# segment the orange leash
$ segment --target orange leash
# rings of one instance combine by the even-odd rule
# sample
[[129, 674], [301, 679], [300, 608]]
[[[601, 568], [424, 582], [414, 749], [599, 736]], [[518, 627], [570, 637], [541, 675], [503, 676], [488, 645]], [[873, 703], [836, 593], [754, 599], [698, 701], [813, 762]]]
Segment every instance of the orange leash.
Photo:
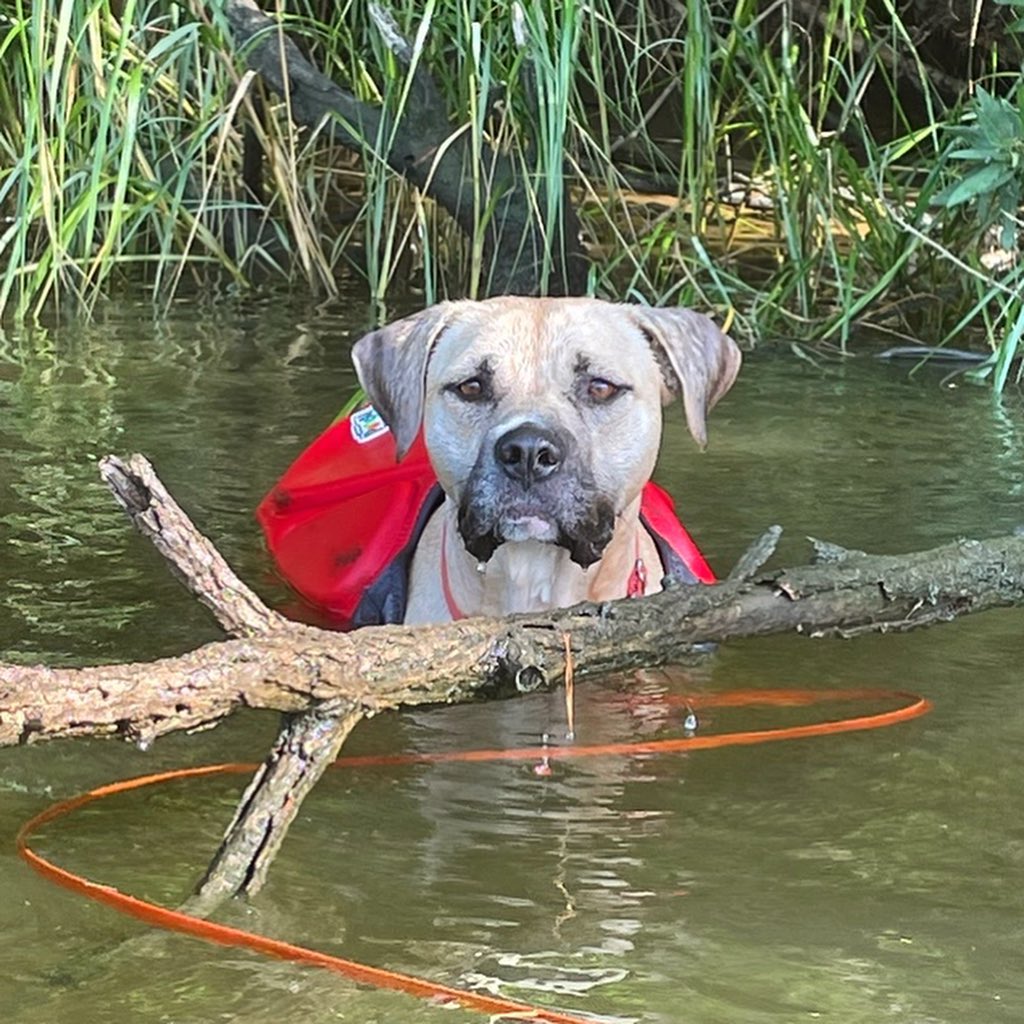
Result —
[[[154, 926], [195, 936], [210, 942], [252, 950], [268, 956], [327, 969], [361, 983], [409, 994], [441, 1004], [455, 1004], [484, 1013], [552, 1024], [593, 1024], [594, 1018], [537, 1007], [468, 990], [452, 988], [420, 978], [361, 963], [203, 919], [134, 897], [60, 867], [32, 850], [28, 841], [39, 828], [103, 797], [173, 780], [254, 771], [256, 764], [230, 763], [172, 770], [113, 783], [54, 804], [23, 824], [16, 837], [17, 853], [45, 878], [99, 903], [103, 903]], [[689, 707], [801, 706], [842, 701], [900, 701], [895, 710], [790, 727], [648, 741], [560, 747], [530, 747], [507, 750], [475, 750], [437, 754], [377, 755], [339, 758], [338, 767], [417, 764], [457, 761], [528, 760], [667, 753], [804, 738], [890, 726], [926, 714], [932, 706], [925, 698], [898, 691], [860, 689], [822, 692], [803, 690], [743, 690], [687, 700]]]

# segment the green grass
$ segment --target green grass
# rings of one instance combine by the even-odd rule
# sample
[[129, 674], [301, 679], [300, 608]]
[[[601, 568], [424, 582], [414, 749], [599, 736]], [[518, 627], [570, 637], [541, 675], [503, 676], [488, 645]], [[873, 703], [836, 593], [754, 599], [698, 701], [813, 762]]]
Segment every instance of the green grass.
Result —
[[[718, 313], [748, 343], [779, 338], [849, 352], [871, 326], [875, 336], [988, 346], [994, 356], [979, 374], [999, 388], [1012, 378], [1024, 324], [1016, 248], [1024, 164], [1024, 96], [1010, 67], [1017, 37], [1006, 34], [1007, 57], [988, 52], [986, 78], [940, 92], [894, 5], [834, 0], [811, 26], [794, 21], [790, 7], [747, 1], [617, 4], [607, 0], [523, 0], [515, 6], [493, 0], [396, 1], [389, 11], [412, 49], [408, 61], [395, 58], [363, 0], [336, 5], [294, 0], [280, 14], [286, 31], [335, 82], [400, 117], [408, 102], [415, 67], [429, 68], [450, 109], [453, 138], [468, 138], [474, 158], [466, 180], [476, 226], [470, 237], [385, 164], [390, 138], [367, 138], [356, 156], [332, 141], [328, 129], [298, 130], [289, 119], [290, 97], [268, 94], [231, 50], [216, 4], [0, 1], [0, 316], [30, 318], [51, 307], [86, 316], [107, 294], [144, 285], [160, 307], [185, 288], [244, 288], [274, 280], [329, 298], [351, 275], [361, 275], [381, 313], [413, 283], [427, 301], [489, 291], [483, 237], [496, 212], [484, 157], [495, 146], [511, 156], [543, 225], [542, 277], [555, 272], [561, 247], [557, 212], [567, 192], [579, 213], [591, 261], [590, 291], [608, 297], [693, 305]], [[263, 153], [262, 200], [245, 189], [245, 134]], [[725, 195], [749, 181], [765, 208], [727, 203]], [[994, 231], [1009, 256], [1000, 269], [984, 256]], [[635, 176], [657, 180], [657, 201], [631, 186]], [[904, 109], [908, 81], [916, 97], [914, 110]]]

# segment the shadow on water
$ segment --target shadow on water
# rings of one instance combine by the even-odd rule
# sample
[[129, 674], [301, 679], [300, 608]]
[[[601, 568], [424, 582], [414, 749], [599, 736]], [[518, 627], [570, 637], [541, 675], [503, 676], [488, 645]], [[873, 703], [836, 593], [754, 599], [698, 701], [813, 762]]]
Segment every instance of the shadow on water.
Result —
[[[897, 1021], [966, 1024], [1021, 1020], [1024, 716], [1018, 694], [1024, 651], [1019, 612], [1006, 610], [917, 634], [838, 642], [776, 637], [730, 645], [699, 670], [651, 672], [581, 688], [578, 731], [585, 742], [653, 735], [679, 725], [669, 695], [742, 686], [896, 686], [926, 694], [937, 706], [931, 717], [882, 732], [671, 757], [563, 764], [546, 780], [519, 764], [345, 770], [330, 774], [304, 809], [264, 894], [221, 915], [232, 923], [451, 983], [500, 987], [504, 994], [628, 1020], [679, 1022]], [[96, 475], [95, 460], [106, 452], [141, 451], [244, 577], [276, 604], [287, 598], [271, 577], [251, 509], [299, 449], [331, 419], [354, 385], [346, 350], [368, 318], [359, 301], [318, 311], [270, 298], [218, 312], [182, 303], [169, 322], [155, 328], [144, 305], [120, 304], [94, 326], [6, 333], [0, 340], [0, 647], [11, 660], [74, 663], [153, 658], [217, 638], [216, 630], [128, 526]], [[783, 524], [782, 562], [806, 560], [806, 534], [867, 550], [893, 552], [1010, 531], [1022, 521], [1024, 415], [1016, 393], [996, 403], [982, 387], [941, 387], [942, 370], [916, 375], [865, 359], [823, 369], [758, 352], [712, 419], [709, 452], [696, 454], [677, 411], [670, 408], [659, 474], [712, 563], [722, 572], [768, 523]], [[261, 757], [275, 730], [274, 716], [246, 714], [205, 735], [166, 738], [146, 753], [112, 742], [63, 743], [0, 752], [0, 942], [5, 962], [0, 994], [6, 1021], [451, 1020], [454, 1012], [360, 989], [341, 979], [172, 936], [102, 958], [139, 927], [44, 884], [13, 856], [15, 827], [49, 801], [98, 783], [179, 764]], [[111, 799], [52, 829], [40, 844], [60, 862], [148, 898], [178, 901], [205, 862], [232, 810], [238, 782], [207, 780]], [[529, 742], [562, 728], [559, 699], [541, 696], [517, 702], [385, 716], [358, 729], [351, 752], [457, 748]], [[739, 711], [701, 723], [708, 730], [772, 724]]]

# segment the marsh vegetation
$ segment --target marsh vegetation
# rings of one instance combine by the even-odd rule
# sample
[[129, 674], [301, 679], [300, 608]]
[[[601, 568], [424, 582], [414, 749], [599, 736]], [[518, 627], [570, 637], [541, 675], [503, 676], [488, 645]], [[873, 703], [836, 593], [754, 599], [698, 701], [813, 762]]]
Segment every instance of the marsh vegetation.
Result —
[[[357, 274], [381, 306], [413, 286], [425, 301], [504, 290], [571, 291], [712, 309], [749, 343], [769, 337], [844, 351], [866, 339], [973, 347], [992, 355], [976, 372], [1004, 386], [1024, 327], [1018, 236], [1024, 129], [1018, 1], [969, 0], [938, 7], [890, 0], [764, 0], [460, 2], [326, 3], [298, 0], [264, 9], [271, 20], [245, 39], [237, 18], [259, 15], [250, 2], [2, 1], [0, 9], [0, 312], [28, 318], [54, 306], [86, 313], [125, 283], [147, 286], [159, 309], [185, 288], [241, 289], [278, 280], [328, 299]], [[296, 116], [311, 95], [328, 96], [327, 82], [351, 103], [352, 115]], [[254, 58], [261, 44], [288, 58], [289, 75], [274, 79]], [[525, 259], [512, 276], [495, 271], [509, 247]]]

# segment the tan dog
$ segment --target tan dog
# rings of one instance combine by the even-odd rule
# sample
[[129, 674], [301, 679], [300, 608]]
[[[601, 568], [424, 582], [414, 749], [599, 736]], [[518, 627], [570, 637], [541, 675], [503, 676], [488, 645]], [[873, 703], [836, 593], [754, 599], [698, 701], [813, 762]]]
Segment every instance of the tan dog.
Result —
[[706, 442], [705, 414], [731, 386], [742, 362], [738, 346], [708, 318], [692, 311], [613, 304], [593, 299], [508, 298], [440, 304], [366, 335], [354, 346], [353, 357], [362, 386], [394, 434], [400, 459], [423, 427], [426, 445], [446, 499], [427, 524], [412, 563], [406, 623], [443, 622], [462, 615], [506, 614], [623, 597], [636, 560], [652, 568], [647, 593], [660, 589], [661, 565], [655, 544], [639, 520], [640, 494], [653, 470], [660, 443], [663, 406], [681, 393], [690, 432], [702, 447]]

